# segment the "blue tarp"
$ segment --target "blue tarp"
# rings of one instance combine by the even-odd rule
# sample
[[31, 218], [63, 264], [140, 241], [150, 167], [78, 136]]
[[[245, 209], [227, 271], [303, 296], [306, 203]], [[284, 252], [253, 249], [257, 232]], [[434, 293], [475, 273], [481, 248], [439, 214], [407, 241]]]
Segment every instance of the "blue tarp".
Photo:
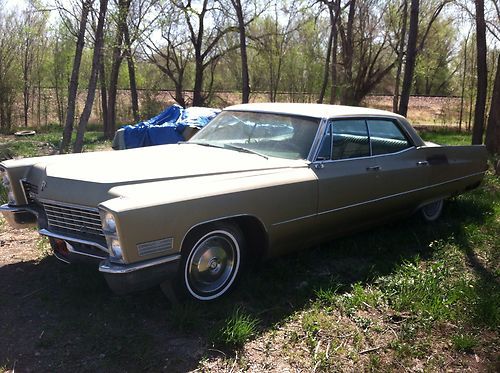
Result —
[[146, 121], [141, 122], [135, 125], [130, 125], [123, 127], [124, 131], [124, 140], [126, 149], [155, 145], [176, 143], [185, 140], [182, 134], [184, 130], [187, 126], [202, 128], [221, 111], [218, 109], [195, 107], [185, 109], [178, 105], [172, 105], [156, 116]]

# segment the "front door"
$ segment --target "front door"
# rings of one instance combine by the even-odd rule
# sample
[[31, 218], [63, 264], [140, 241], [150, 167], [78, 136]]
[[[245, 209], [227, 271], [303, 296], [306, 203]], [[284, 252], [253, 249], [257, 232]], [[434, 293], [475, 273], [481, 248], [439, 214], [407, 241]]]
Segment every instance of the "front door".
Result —
[[370, 146], [367, 125], [365, 119], [343, 119], [341, 120], [332, 120], [327, 127], [320, 150], [313, 165], [318, 181], [318, 230], [326, 236], [347, 230], [354, 225], [361, 225], [373, 218], [374, 212], [370, 207], [370, 201], [379, 197], [379, 192], [376, 187], [379, 171], [370, 154]]

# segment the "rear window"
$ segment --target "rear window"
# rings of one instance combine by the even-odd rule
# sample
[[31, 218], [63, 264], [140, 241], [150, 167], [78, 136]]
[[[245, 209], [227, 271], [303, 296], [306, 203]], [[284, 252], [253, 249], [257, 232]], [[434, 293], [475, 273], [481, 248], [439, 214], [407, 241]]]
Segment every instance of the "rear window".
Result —
[[368, 119], [367, 123], [370, 136], [372, 151], [372, 155], [388, 154], [400, 151], [410, 147], [411, 145], [403, 133], [394, 121], [383, 119]]

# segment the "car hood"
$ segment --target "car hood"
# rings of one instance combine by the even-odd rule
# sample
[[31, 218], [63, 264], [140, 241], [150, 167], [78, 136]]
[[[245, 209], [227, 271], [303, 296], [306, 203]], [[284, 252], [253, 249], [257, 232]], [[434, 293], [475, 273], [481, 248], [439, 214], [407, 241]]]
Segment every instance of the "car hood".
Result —
[[254, 154], [245, 153], [233, 150], [208, 147], [194, 144], [175, 144], [127, 150], [53, 156], [40, 158], [40, 161], [32, 166], [26, 178], [31, 183], [38, 186], [38, 199], [57, 201], [92, 206], [112, 197], [108, 190], [116, 186], [138, 184], [149, 182], [173, 180], [220, 175], [225, 179], [239, 176], [243, 173], [275, 170], [293, 167], [303, 167], [307, 162], [274, 158], [267, 158]]

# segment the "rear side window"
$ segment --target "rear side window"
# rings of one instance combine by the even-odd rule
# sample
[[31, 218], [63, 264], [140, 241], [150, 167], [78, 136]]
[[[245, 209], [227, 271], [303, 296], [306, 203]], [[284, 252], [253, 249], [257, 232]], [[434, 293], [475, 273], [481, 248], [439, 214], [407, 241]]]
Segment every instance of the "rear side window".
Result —
[[370, 136], [372, 151], [372, 155], [379, 155], [397, 152], [405, 149], [411, 147], [411, 145], [396, 123], [391, 120], [381, 119], [368, 119], [367, 123]]
[[369, 156], [370, 152], [369, 140], [367, 126], [365, 120], [354, 119], [352, 120], [336, 120], [329, 123], [318, 155], [318, 159], [331, 159], [333, 160], [355, 158]]

